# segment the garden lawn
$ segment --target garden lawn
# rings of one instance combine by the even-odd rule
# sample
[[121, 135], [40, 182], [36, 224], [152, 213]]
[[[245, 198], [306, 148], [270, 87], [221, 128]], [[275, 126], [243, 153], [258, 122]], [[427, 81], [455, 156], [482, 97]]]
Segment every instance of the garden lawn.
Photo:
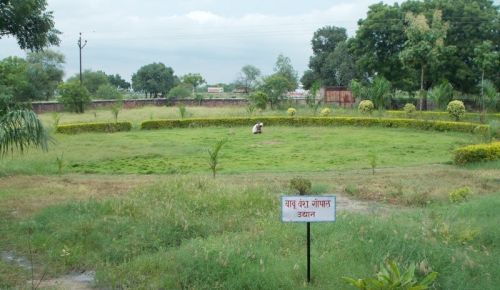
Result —
[[32, 151], [0, 161], [0, 174], [6, 175], [19, 174], [59, 174], [59, 163], [63, 173], [137, 174], [183, 174], [208, 172], [208, 151], [218, 139], [227, 138], [228, 142], [223, 147], [220, 154], [220, 173], [263, 172], [309, 172], [369, 168], [371, 155], [376, 154], [377, 167], [400, 167], [451, 162], [453, 149], [476, 142], [476, 137], [470, 134], [451, 132], [417, 131], [409, 129], [368, 128], [354, 127], [316, 127], [298, 128], [265, 126], [263, 135], [251, 135], [251, 128], [242, 127], [230, 128], [198, 128], [127, 132], [110, 134], [94, 133], [74, 135], [54, 134], [55, 142], [47, 153]]

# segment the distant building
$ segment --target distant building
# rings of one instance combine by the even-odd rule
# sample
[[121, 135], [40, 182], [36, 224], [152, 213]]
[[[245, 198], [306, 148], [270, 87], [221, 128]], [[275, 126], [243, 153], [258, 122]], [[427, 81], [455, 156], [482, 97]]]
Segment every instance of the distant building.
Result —
[[345, 87], [334, 87], [329, 86], [320, 88], [319, 93], [319, 97], [322, 98], [325, 104], [335, 104], [340, 107], [348, 108], [352, 108], [354, 106], [355, 100], [352, 92]]
[[224, 92], [224, 88], [222, 87], [208, 87], [207, 90], [208, 93], [222, 93]]
[[300, 83], [299, 88], [298, 87], [295, 91], [291, 92], [287, 92], [287, 97], [290, 99], [305, 99], [309, 91], [303, 89], [303, 87]]

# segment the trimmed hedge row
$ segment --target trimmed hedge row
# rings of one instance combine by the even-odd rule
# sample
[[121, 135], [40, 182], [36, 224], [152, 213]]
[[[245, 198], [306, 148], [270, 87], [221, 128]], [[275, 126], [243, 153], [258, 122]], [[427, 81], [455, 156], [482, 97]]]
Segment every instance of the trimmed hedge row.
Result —
[[[447, 112], [424, 111], [417, 111], [413, 113], [415, 114], [413, 115], [428, 118], [442, 119], [446, 118], [451, 119], [450, 114]], [[405, 118], [407, 114], [406, 113], [405, 111], [399, 111], [389, 110], [385, 112], [391, 116]], [[464, 120], [479, 120], [479, 119], [481, 115], [480, 113], [465, 113]], [[488, 113], [486, 116], [487, 119], [500, 120], [500, 114], [498, 113]]]
[[468, 163], [489, 161], [500, 160], [500, 142], [493, 142], [495, 143], [483, 144], [471, 145], [456, 149], [454, 152], [454, 160], [455, 164], [463, 165]]
[[141, 129], [146, 130], [176, 128], [203, 127], [219, 126], [220, 127], [247, 126], [251, 126], [258, 122], [263, 122], [265, 126], [320, 126], [340, 126], [344, 125], [353, 126], [375, 126], [401, 128], [413, 128], [425, 130], [448, 131], [452, 131], [482, 134], [487, 134], [489, 127], [488, 125], [481, 125], [473, 123], [458, 122], [435, 121], [411, 119], [392, 119], [386, 118], [382, 119], [376, 118], [348, 117], [298, 117], [294, 118], [290, 117], [255, 117], [251, 118], [229, 118], [207, 119], [186, 119], [164, 120], [156, 120], [144, 121], [141, 125]]
[[129, 122], [111, 122], [109, 123], [87, 123], [77, 124], [63, 125], [57, 126], [56, 131], [57, 133], [70, 134], [75, 134], [89, 132], [96, 132], [109, 133], [125, 131], [130, 131], [133, 125]]

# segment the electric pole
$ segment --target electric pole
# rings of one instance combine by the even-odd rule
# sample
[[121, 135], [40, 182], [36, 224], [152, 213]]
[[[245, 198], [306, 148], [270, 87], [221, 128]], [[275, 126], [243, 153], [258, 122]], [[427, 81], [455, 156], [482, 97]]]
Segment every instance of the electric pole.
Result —
[[82, 45], [82, 34], [80, 31], [79, 36], [78, 44], [79, 50], [79, 61], [80, 67], [79, 65], [80, 71], [80, 82], [81, 86], [83, 84], [82, 77], [82, 50], [86, 45], [87, 44], [87, 40], [84, 40], [84, 42]]

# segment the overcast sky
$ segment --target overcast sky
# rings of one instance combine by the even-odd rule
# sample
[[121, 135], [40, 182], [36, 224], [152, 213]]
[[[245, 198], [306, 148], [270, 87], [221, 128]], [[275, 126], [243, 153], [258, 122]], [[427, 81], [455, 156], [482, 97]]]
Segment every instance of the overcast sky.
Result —
[[[83, 31], [83, 38], [89, 41], [83, 51], [83, 69], [101, 70], [109, 74], [118, 73], [128, 80], [141, 66], [154, 62], [161, 62], [173, 68], [177, 76], [189, 73], [201, 73], [209, 83], [232, 82], [237, 78], [241, 67], [247, 64], [255, 65], [265, 74], [271, 74], [277, 56], [281, 53], [291, 58], [292, 63], [301, 76], [312, 53], [310, 41], [315, 30], [327, 25], [333, 25], [347, 28], [349, 36], [353, 36], [357, 26], [357, 20], [366, 17], [368, 6], [379, 1], [375, 0], [317, 0], [301, 1], [279, 0], [256, 0], [246, 1], [224, 0], [185, 0], [181, 1], [153, 0], [134, 1], [130, 0], [48, 0], [48, 9], [54, 12], [56, 28], [62, 32], [60, 46], [53, 48], [66, 56], [66, 78], [78, 72], [78, 33]], [[13, 55], [25, 56], [25, 52], [19, 49], [14, 38], [2, 38], [0, 42], [0, 59]], [[386, 0], [385, 3], [392, 3], [396, 1]]]

